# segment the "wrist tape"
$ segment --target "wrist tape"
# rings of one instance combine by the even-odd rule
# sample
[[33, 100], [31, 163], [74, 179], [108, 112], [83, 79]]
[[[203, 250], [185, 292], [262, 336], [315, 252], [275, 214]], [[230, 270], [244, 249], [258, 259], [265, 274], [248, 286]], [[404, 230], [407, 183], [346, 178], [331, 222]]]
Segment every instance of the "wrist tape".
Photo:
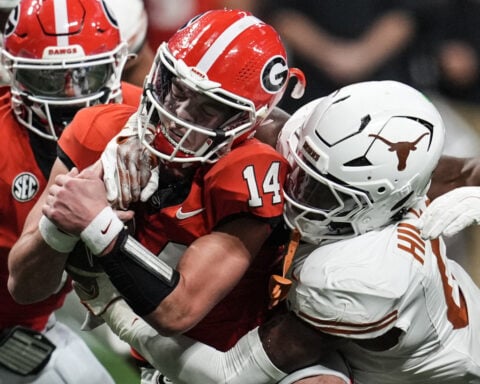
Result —
[[118, 236], [113, 250], [109, 253], [99, 258], [100, 263], [114, 285], [118, 290], [132, 309], [139, 315], [143, 316], [152, 312], [161, 302], [166, 297], [174, 290], [178, 283], [180, 274], [158, 258], [129, 235], [126, 229], [123, 229]]
[[79, 236], [72, 235], [62, 231], [52, 222], [43, 214], [39, 222], [39, 231], [46, 244], [47, 244], [53, 249], [59, 252], [64, 253], [70, 253], [75, 247], [79, 239]]
[[80, 237], [93, 254], [97, 255], [101, 254], [106, 247], [110, 244], [124, 227], [124, 223], [120, 220], [111, 207], [107, 206], [99, 213], [81, 233]]

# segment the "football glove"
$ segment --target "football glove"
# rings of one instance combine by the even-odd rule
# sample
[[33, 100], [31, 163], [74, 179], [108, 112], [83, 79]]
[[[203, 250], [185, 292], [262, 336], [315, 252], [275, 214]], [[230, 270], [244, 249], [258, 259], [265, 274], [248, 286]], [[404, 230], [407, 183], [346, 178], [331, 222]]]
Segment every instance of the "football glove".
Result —
[[109, 142], [101, 156], [101, 160], [104, 172], [103, 178], [107, 192], [107, 198], [111, 205], [117, 208], [123, 209], [127, 209], [130, 203], [138, 201], [147, 201], [150, 196], [155, 192], [158, 186], [158, 175], [157, 158], [149, 152], [141, 142], [138, 136], [136, 125], [136, 113], [130, 117], [130, 118], [123, 129]]
[[441, 235], [449, 237], [457, 233], [468, 226], [480, 223], [480, 187], [460, 187], [440, 196], [433, 201], [422, 214], [416, 225], [421, 231], [421, 236], [425, 239], [434, 239]]
[[121, 299], [121, 295], [113, 285], [106, 274], [102, 274], [94, 278], [84, 279], [82, 282], [74, 281], [73, 284], [74, 289], [82, 304], [86, 307], [89, 312], [95, 316], [101, 316], [114, 301]]

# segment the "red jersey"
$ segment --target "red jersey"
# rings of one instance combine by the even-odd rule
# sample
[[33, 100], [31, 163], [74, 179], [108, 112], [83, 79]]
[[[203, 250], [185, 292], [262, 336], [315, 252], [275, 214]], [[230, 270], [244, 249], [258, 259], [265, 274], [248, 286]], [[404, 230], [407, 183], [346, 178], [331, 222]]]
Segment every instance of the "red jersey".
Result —
[[[61, 291], [40, 302], [28, 305], [21, 305], [15, 302], [7, 290], [8, 272], [8, 255], [11, 248], [21, 234], [26, 217], [35, 204], [47, 184], [47, 180], [37, 163], [27, 129], [18, 122], [11, 108], [9, 87], [1, 87], [0, 92], [0, 125], [2, 133], [3, 146], [0, 157], [0, 300], [0, 330], [17, 325], [22, 325], [39, 331], [43, 330], [51, 313], [62, 306], [66, 295], [71, 289], [70, 283], [65, 284]], [[123, 82], [122, 87], [124, 101], [134, 105], [138, 105], [142, 89]], [[55, 149], [53, 145], [53, 155]]]
[[[237, 146], [229, 153], [214, 164], [202, 165], [197, 170], [182, 202], [152, 211], [148, 203], [136, 209], [136, 238], [146, 247], [174, 266], [185, 250], [195, 239], [209, 233], [223, 221], [238, 215], [251, 215], [274, 225], [280, 220], [283, 210], [283, 200], [282, 189], [288, 168], [286, 160], [271, 147], [253, 138]], [[222, 350], [228, 349], [244, 334], [264, 321], [267, 315], [268, 295], [268, 280], [271, 274], [275, 273], [281, 259], [280, 247], [267, 241], [238, 285], [196, 326], [185, 334]], [[136, 111], [124, 105], [109, 105], [90, 108], [79, 112], [70, 126], [66, 128], [59, 142], [59, 146], [68, 158], [81, 169], [97, 160], [108, 140], [105, 127], [112, 136], [122, 128], [129, 116]]]

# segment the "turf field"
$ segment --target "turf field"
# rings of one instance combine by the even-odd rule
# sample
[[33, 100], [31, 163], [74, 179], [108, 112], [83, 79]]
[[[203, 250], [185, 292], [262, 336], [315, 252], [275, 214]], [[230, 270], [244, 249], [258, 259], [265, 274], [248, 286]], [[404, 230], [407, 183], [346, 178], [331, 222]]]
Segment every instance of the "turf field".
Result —
[[98, 329], [89, 332], [80, 330], [81, 323], [83, 322], [83, 317], [86, 310], [79, 302], [75, 294], [71, 293], [67, 298], [65, 304], [57, 314], [58, 319], [75, 331], [83, 338], [97, 357], [110, 373], [116, 384], [140, 384], [140, 378], [136, 369], [128, 357], [127, 347], [123, 346], [123, 353], [115, 352], [109, 343], [106, 334], [106, 325], [102, 325]]

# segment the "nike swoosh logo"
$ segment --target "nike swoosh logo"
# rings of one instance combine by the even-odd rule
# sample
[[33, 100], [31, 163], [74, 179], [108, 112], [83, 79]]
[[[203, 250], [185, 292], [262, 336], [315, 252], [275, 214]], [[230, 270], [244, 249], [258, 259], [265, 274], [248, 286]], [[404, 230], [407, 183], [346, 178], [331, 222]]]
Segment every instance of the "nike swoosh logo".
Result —
[[104, 235], [107, 233], [112, 222], [112, 221], [111, 219], [107, 226], [104, 230], [101, 230], [101, 234]]
[[204, 211], [205, 209], [206, 208], [202, 208], [192, 211], [188, 212], [184, 212], [182, 211], [182, 207], [181, 207], [177, 210], [176, 214], [176, 218], [180, 220], [183, 220], [194, 216]]

